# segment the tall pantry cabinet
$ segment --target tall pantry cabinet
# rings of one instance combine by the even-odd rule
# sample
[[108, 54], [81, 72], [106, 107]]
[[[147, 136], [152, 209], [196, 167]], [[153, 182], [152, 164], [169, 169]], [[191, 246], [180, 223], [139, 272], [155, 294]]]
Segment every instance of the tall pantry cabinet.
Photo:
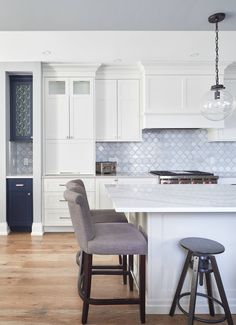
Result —
[[95, 149], [94, 144], [94, 79], [96, 68], [95, 66], [84, 68], [78, 67], [73, 69], [69, 66], [62, 66], [54, 68], [53, 66], [47, 66], [44, 75], [44, 175], [62, 175], [75, 173], [78, 174], [94, 174]]

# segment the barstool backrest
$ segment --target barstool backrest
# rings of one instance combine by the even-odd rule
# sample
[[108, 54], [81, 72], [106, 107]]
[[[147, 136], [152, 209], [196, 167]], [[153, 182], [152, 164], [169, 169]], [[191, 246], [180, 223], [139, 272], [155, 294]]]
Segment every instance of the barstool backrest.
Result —
[[88, 242], [95, 237], [95, 233], [94, 224], [92, 220], [89, 207], [83, 194], [84, 193], [80, 193], [78, 188], [72, 188], [74, 189], [64, 191], [64, 196], [65, 200], [67, 200], [71, 218], [76, 238], [80, 247], [83, 251], [87, 252]]
[[83, 182], [81, 179], [74, 179], [76, 180], [72, 180], [66, 183], [66, 188], [70, 190], [71, 189], [76, 192], [81, 193], [81, 194], [85, 196], [84, 197], [88, 206], [89, 210], [90, 209], [87, 195], [84, 183]]

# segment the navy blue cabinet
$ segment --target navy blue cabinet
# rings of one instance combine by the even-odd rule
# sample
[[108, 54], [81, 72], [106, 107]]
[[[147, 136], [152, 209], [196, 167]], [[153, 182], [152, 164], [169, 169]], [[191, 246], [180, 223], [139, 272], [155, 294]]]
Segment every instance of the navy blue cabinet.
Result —
[[33, 218], [33, 198], [32, 183], [32, 179], [27, 179], [21, 178], [23, 179], [7, 179], [7, 221], [9, 228], [13, 231], [22, 231], [31, 232], [32, 228]]
[[32, 76], [17, 76], [13, 75], [15, 76], [10, 76], [10, 141], [32, 141], [32, 98], [33, 94], [32, 87]]

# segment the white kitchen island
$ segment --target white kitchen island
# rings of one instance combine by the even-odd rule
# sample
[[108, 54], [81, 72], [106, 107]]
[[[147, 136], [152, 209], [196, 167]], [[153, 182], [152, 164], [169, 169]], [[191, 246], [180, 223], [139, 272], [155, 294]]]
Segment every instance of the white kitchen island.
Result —
[[[153, 314], [158, 313], [168, 314], [186, 255], [186, 251], [179, 246], [179, 240], [186, 237], [203, 237], [218, 241], [225, 246], [226, 251], [222, 254], [216, 256], [230, 307], [232, 313], [236, 313], [236, 186], [229, 185], [157, 185], [106, 185], [107, 190], [116, 211], [129, 213], [130, 221], [143, 227], [148, 237], [147, 280], [147, 313]], [[208, 313], [207, 301], [203, 299], [197, 299], [196, 313]], [[184, 291], [189, 291], [190, 285], [189, 272], [185, 285]], [[213, 282], [213, 293], [218, 299], [218, 293], [214, 290], [216, 286]], [[188, 302], [183, 301], [183, 307]]]

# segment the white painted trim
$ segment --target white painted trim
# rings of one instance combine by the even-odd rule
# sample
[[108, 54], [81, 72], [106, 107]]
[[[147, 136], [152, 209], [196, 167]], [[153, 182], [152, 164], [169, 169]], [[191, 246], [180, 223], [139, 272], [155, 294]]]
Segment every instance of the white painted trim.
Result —
[[31, 236], [42, 236], [44, 233], [43, 226], [41, 222], [37, 222], [37, 223], [34, 222], [32, 226], [32, 229]]
[[1, 222], [0, 225], [0, 235], [8, 235], [10, 231], [10, 230], [6, 222]]
[[95, 77], [96, 72], [99, 67], [102, 64], [98, 63], [44, 63], [43, 66], [43, 76], [46, 77]]

